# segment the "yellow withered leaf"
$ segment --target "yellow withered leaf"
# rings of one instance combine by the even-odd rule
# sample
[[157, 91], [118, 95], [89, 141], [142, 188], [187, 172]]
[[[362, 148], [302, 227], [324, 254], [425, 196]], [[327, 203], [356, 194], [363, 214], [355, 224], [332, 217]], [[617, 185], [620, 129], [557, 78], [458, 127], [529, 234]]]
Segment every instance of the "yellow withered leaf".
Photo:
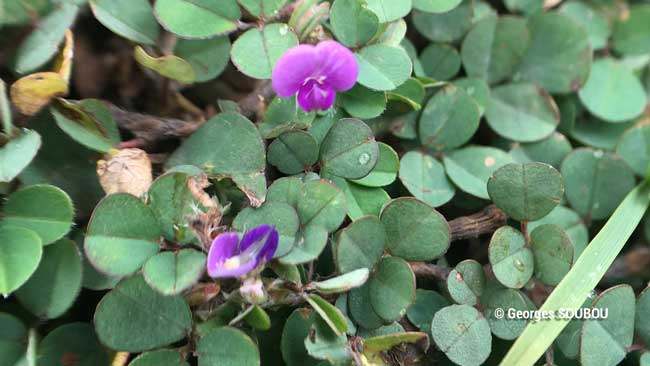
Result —
[[64, 95], [68, 93], [68, 84], [64, 78], [58, 73], [54, 72], [39, 72], [22, 77], [13, 84], [10, 89], [10, 97], [12, 102], [19, 111], [24, 114], [30, 116], [36, 114], [39, 110], [50, 102], [53, 98]]
[[74, 37], [72, 32], [69, 28], [65, 32], [65, 43], [54, 64], [54, 71], [60, 74], [63, 79], [69, 84], [72, 68], [72, 64], [74, 53]]
[[196, 78], [195, 71], [189, 62], [177, 56], [171, 55], [159, 57], [152, 57], [140, 46], [136, 46], [134, 50], [134, 58], [139, 64], [152, 70], [165, 77], [179, 81], [188, 84], [194, 82]]

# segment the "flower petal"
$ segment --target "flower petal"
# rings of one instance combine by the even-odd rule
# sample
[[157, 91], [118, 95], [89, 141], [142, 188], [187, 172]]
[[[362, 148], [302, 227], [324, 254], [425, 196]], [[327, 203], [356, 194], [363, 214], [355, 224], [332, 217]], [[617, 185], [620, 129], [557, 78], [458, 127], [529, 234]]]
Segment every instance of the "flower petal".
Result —
[[346, 47], [335, 41], [322, 41], [316, 47], [320, 64], [320, 74], [326, 76], [325, 83], [329, 85], [336, 91], [345, 91], [353, 87], [357, 81], [359, 70], [359, 65], [353, 53]]
[[239, 246], [243, 256], [245, 252], [249, 252], [259, 260], [269, 261], [273, 256], [278, 247], [279, 235], [277, 231], [273, 226], [267, 225], [261, 225], [254, 228], [245, 234]]
[[315, 80], [310, 80], [307, 84], [300, 88], [297, 97], [298, 103], [305, 111], [309, 112], [315, 110], [326, 110], [330, 108], [334, 102], [335, 98], [335, 92], [329, 85], [325, 84], [321, 85]]
[[277, 94], [281, 97], [287, 97], [295, 94], [307, 79], [314, 75], [318, 68], [318, 54], [315, 47], [311, 45], [299, 45], [290, 49], [282, 55], [275, 65], [272, 74], [272, 85]]
[[239, 237], [237, 232], [226, 232], [217, 236], [213, 241], [208, 254], [207, 263], [207, 268], [208, 274], [212, 277], [218, 277], [214, 274], [218, 274], [221, 268], [228, 259], [238, 254]]

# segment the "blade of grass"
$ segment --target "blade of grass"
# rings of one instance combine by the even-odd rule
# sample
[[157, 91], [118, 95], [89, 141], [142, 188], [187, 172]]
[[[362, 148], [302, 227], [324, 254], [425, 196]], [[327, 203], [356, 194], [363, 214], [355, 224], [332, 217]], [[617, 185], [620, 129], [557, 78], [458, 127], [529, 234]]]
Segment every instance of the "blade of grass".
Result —
[[[639, 185], [628, 194], [603, 227], [586, 248], [573, 267], [558, 285], [539, 310], [552, 312], [562, 309], [578, 309], [587, 298], [589, 294], [596, 286], [625, 244], [642, 218], [650, 203], [650, 184], [646, 181]], [[510, 349], [502, 361], [500, 366], [532, 366], [544, 353], [570, 320], [547, 320], [529, 323], [523, 332]]]
[[12, 137], [12, 129], [11, 110], [9, 104], [6, 90], [6, 86], [3, 80], [0, 79], [0, 119], [2, 122], [3, 130], [8, 137]]

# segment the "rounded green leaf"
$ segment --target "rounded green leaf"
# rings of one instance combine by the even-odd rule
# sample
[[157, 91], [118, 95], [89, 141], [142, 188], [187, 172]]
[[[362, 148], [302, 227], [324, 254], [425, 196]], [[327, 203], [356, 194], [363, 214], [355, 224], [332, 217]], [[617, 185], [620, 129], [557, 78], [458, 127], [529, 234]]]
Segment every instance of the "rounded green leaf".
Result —
[[355, 221], [342, 230], [338, 235], [337, 240], [333, 249], [335, 261], [339, 272], [345, 273], [362, 268], [372, 269], [380, 259], [384, 251], [386, 242], [386, 231], [383, 224], [377, 217], [371, 216], [365, 216]]
[[97, 307], [94, 318], [95, 329], [101, 342], [112, 349], [130, 352], [138, 352], [163, 346], [181, 340], [190, 332], [192, 325], [190, 309], [182, 297], [176, 296], [164, 296], [148, 286], [142, 276], [135, 276], [121, 282], [101, 300]]
[[285, 322], [280, 343], [280, 349], [284, 360], [288, 366], [316, 366], [320, 362], [310, 356], [305, 348], [304, 343], [305, 338], [309, 335], [315, 316], [313, 310], [302, 308], [298, 308], [291, 313]]
[[120, 142], [120, 133], [116, 123], [107, 107], [99, 99], [87, 99], [77, 102], [72, 102], [60, 99], [60, 103], [50, 110], [58, 126], [68, 135], [73, 139], [82, 145], [92, 150], [104, 153], [108, 153], [112, 149], [116, 147]]
[[193, 68], [196, 82], [203, 82], [214, 79], [224, 70], [228, 63], [231, 44], [228, 36], [221, 36], [203, 40], [194, 40], [178, 39], [174, 49], [174, 54], [186, 60]]
[[530, 238], [530, 246], [533, 252], [534, 258], [535, 277], [544, 283], [553, 286], [557, 285], [568, 272], [570, 270], [574, 255], [571, 239], [564, 231], [561, 227], [551, 224], [544, 224], [531, 231]]
[[408, 263], [404, 259], [393, 257], [384, 257], [376, 266], [368, 282], [370, 302], [375, 313], [386, 322], [396, 321], [404, 316], [408, 308], [414, 301], [416, 288], [415, 277]]
[[485, 308], [484, 313], [490, 326], [492, 332], [496, 337], [507, 340], [514, 340], [519, 336], [529, 322], [525, 319], [510, 319], [507, 314], [502, 314], [495, 316], [495, 309], [500, 309], [506, 312], [510, 309], [517, 311], [535, 310], [535, 307], [531, 300], [526, 297], [521, 291], [507, 288], [500, 288], [490, 293], [485, 303]]
[[267, 201], [275, 201], [284, 202], [294, 207], [297, 207], [297, 203], [298, 195], [302, 187], [303, 183], [301, 179], [296, 177], [283, 177], [274, 181], [268, 189], [267, 196]]
[[160, 253], [150, 258], [143, 267], [143, 274], [146, 281], [151, 287], [165, 295], [174, 295], [179, 294], [196, 283], [197, 283], [205, 270], [206, 255], [192, 249], [185, 249], [175, 252], [166, 252]]
[[289, 253], [294, 244], [295, 238], [300, 224], [298, 216], [295, 209], [291, 206], [282, 202], [267, 201], [258, 208], [248, 207], [241, 210], [232, 223], [233, 228], [241, 232], [245, 232], [260, 225], [273, 225], [279, 233], [279, 240], [278, 247], [274, 256], [279, 257]]
[[589, 234], [587, 228], [579, 215], [572, 210], [566, 207], [560, 205], [551, 211], [548, 215], [537, 221], [533, 221], [528, 224], [528, 230], [534, 231], [538, 226], [546, 224], [553, 224], [561, 227], [569, 237], [573, 246], [573, 264], [588, 244], [589, 240]]
[[613, 48], [619, 53], [635, 55], [644, 54], [650, 52], [650, 45], [647, 41], [647, 35], [650, 31], [650, 5], [639, 3], [640, 4], [630, 6], [625, 12], [626, 16], [622, 16], [615, 22], [612, 37]]
[[158, 222], [150, 208], [146, 206], [137, 198], [131, 195], [123, 193], [118, 193], [106, 197], [98, 204], [89, 222], [84, 247], [86, 255], [95, 268], [106, 274], [117, 276], [122, 276], [130, 274], [138, 270], [148, 259], [159, 251], [159, 241], [161, 234]]
[[339, 94], [338, 99], [341, 105], [351, 116], [362, 119], [367, 119], [376, 117], [380, 115], [385, 111], [387, 100], [386, 93], [381, 91], [375, 91], [367, 88], [357, 83], [353, 88], [343, 93]]
[[450, 84], [437, 92], [427, 103], [420, 117], [418, 129], [418, 136], [423, 146], [434, 151], [441, 151], [453, 149], [466, 143], [474, 134], [478, 128], [480, 120], [479, 105], [463, 89]]
[[374, 329], [384, 325], [384, 320], [376, 313], [371, 305], [370, 290], [370, 286], [369, 281], [362, 286], [352, 289], [348, 294], [348, 308], [350, 317], [358, 325], [366, 329]]
[[460, 4], [461, 0], [413, 0], [413, 8], [424, 12], [435, 13], [445, 13], [452, 10]]
[[5, 313], [0, 313], [0, 364], [5, 365], [15, 365], [25, 355], [27, 346], [26, 342], [28, 337], [26, 328], [20, 320], [11, 314]]
[[332, 27], [332, 31], [338, 40], [345, 45], [349, 47], [355, 47], [362, 46], [372, 38], [377, 31], [379, 24], [379, 20], [376, 14], [369, 9], [365, 2], [360, 0], [335, 0], [331, 8], [330, 17], [330, 23]]
[[152, 45], [156, 44], [160, 30], [149, 1], [145, 0], [90, 0], [90, 7], [96, 19], [105, 26], [115, 33], [132, 41], [144, 44]]
[[606, 290], [595, 299], [591, 307], [592, 311], [608, 311], [606, 318], [602, 312], [599, 318], [584, 321], [582, 327], [580, 335], [580, 364], [586, 366], [615, 365], [622, 361], [626, 355], [628, 347], [632, 345], [634, 334], [635, 302], [634, 292], [629, 285], [619, 285]]
[[378, 160], [379, 150], [378, 145], [370, 128], [363, 122], [359, 120], [350, 118], [345, 118], [336, 122], [331, 128], [322, 143], [320, 153], [321, 168], [331, 174], [345, 178], [354, 179], [362, 178], [369, 174], [375, 166]]
[[366, 46], [356, 53], [356, 57], [359, 64], [359, 71], [358, 82], [363, 85], [371, 89], [382, 91], [394, 89], [406, 81], [412, 73], [412, 66], [411, 61], [404, 49], [380, 44]]
[[327, 178], [331, 179], [335, 184], [343, 190], [348, 203], [347, 215], [353, 220], [368, 215], [379, 216], [383, 205], [391, 199], [386, 191], [381, 188], [373, 187], [368, 187], [357, 184], [339, 177], [332, 176]]
[[646, 287], [638, 296], [636, 304], [635, 323], [635, 331], [643, 341], [647, 343], [650, 339], [650, 319], [647, 315], [650, 311], [650, 287]]
[[244, 321], [253, 328], [257, 330], [268, 331], [271, 327], [271, 321], [270, 317], [264, 309], [258, 305], [254, 305], [248, 314], [245, 316]]
[[36, 271], [23, 286], [16, 291], [16, 296], [23, 306], [33, 314], [41, 318], [52, 319], [61, 315], [71, 307], [78, 295], [82, 285], [82, 268], [81, 259], [75, 243], [68, 239], [62, 239], [43, 249], [43, 257]]
[[552, 166], [542, 163], [534, 163], [516, 164], [512, 163], [504, 166], [495, 171], [488, 181], [487, 187], [491, 200], [510, 217], [519, 221], [531, 221], [540, 219], [553, 210], [560, 202], [564, 194], [564, 187], [561, 174]]
[[481, 365], [490, 356], [492, 339], [488, 322], [483, 315], [474, 308], [468, 305], [452, 305], [442, 309], [436, 313], [433, 319], [431, 327], [434, 342], [438, 347], [450, 360], [459, 365], [464, 366], [474, 366]]
[[641, 125], [627, 130], [620, 139], [616, 147], [616, 152], [630, 167], [638, 175], [645, 176], [650, 162], [650, 125]]
[[461, 190], [479, 198], [488, 199], [487, 184], [489, 178], [495, 170], [507, 164], [512, 162], [512, 157], [503, 151], [493, 147], [477, 146], [470, 146], [451, 152], [443, 158], [446, 172], [449, 177]]
[[268, 162], [282, 172], [286, 174], [296, 174], [306, 170], [318, 160], [319, 148], [318, 143], [314, 137], [306, 131], [294, 130], [283, 133], [271, 143], [268, 149]]
[[75, 322], [66, 324], [59, 327], [47, 334], [38, 346], [38, 364], [44, 366], [57, 366], [64, 365], [69, 362], [76, 366], [88, 366], [105, 365], [109, 363], [109, 358], [106, 351], [99, 342], [91, 325], [86, 323]]
[[247, 31], [234, 42], [231, 51], [231, 59], [234, 65], [243, 73], [253, 78], [262, 79], [270, 79], [273, 67], [279, 58], [290, 48], [298, 44], [297, 36], [293, 32], [286, 24], [275, 23], [266, 26], [261, 30], [254, 28]]
[[287, 2], [289, 0], [238, 0], [239, 4], [245, 8], [249, 12], [253, 15], [259, 18], [271, 18], [279, 14], [278, 13]]
[[41, 137], [36, 131], [24, 129], [22, 133], [8, 142], [0, 148], [0, 165], [2, 168], [0, 171], [0, 182], [9, 182], [17, 176], [29, 165], [36, 155], [41, 145]]
[[461, 51], [463, 67], [469, 76], [485, 78], [491, 84], [501, 81], [511, 76], [515, 70], [528, 45], [530, 36], [524, 19], [512, 16], [497, 17], [489, 15], [476, 24], [463, 41]]
[[0, 220], [0, 227], [12, 226], [30, 229], [40, 236], [43, 246], [52, 243], [64, 236], [71, 228], [73, 217], [73, 207], [69, 196], [62, 190], [54, 186], [39, 184], [25, 187], [11, 194], [3, 207], [3, 216]]
[[503, 226], [495, 231], [490, 241], [488, 249], [489, 260], [496, 279], [505, 286], [512, 288], [521, 288], [526, 284], [533, 274], [534, 266], [534, 259], [533, 252], [526, 245], [526, 241], [523, 235], [517, 230], [509, 226]]
[[264, 170], [265, 164], [265, 151], [263, 142], [255, 126], [246, 118], [236, 113], [228, 112], [222, 113], [207, 121], [178, 147], [167, 161], [166, 166], [170, 168], [179, 165], [193, 165], [206, 170], [207, 174], [224, 175], [248, 174]]
[[483, 115], [486, 108], [489, 102], [490, 96], [490, 90], [488, 85], [485, 79], [481, 78], [461, 78], [453, 81], [454, 85], [464, 90], [467, 95], [474, 99], [474, 100], [478, 105], [480, 114]]
[[199, 339], [197, 346], [197, 350], [199, 361], [199, 366], [209, 366], [218, 364], [225, 366], [260, 366], [260, 356], [256, 345], [246, 334], [236, 328], [228, 327], [221, 327], [212, 330]]
[[586, 82], [591, 67], [592, 51], [587, 34], [584, 28], [570, 18], [557, 12], [546, 12], [531, 16], [528, 20], [528, 26], [531, 36], [530, 44], [519, 65], [518, 72], [521, 78], [537, 85], [551, 93], [566, 93], [578, 90]]
[[555, 130], [560, 120], [559, 109], [549, 94], [532, 84], [526, 83], [519, 83], [500, 86], [491, 90], [490, 100], [485, 112], [487, 121], [491, 128], [501, 136], [515, 141], [528, 142], [540, 140], [552, 134]]
[[560, 7], [559, 12], [567, 16], [584, 27], [587, 31], [592, 49], [599, 50], [605, 47], [611, 32], [609, 21], [599, 10], [593, 7], [588, 3], [577, 1], [570, 1], [565, 3]]
[[515, 143], [509, 153], [517, 163], [541, 162], [548, 164], [553, 166], [559, 168], [562, 161], [572, 150], [571, 144], [567, 138], [559, 132], [555, 132], [546, 138], [539, 141], [527, 143]]
[[434, 291], [422, 289], [417, 289], [414, 303], [407, 310], [407, 316], [410, 322], [423, 331], [430, 335], [432, 319], [437, 312], [450, 304], [449, 300], [438, 293]]
[[360, 179], [353, 180], [354, 183], [369, 187], [380, 187], [390, 185], [395, 179], [400, 167], [400, 162], [397, 154], [390, 145], [382, 142], [378, 142], [379, 152], [378, 160], [375, 166], [368, 175]]
[[169, 31], [183, 38], [209, 38], [215, 35], [226, 33], [237, 29], [237, 22], [241, 15], [239, 6], [235, 0], [223, 0], [216, 3], [212, 1], [204, 0], [157, 0], [154, 6], [155, 15], [162, 26]]
[[433, 157], [420, 151], [410, 151], [401, 157], [399, 173], [399, 179], [412, 195], [421, 200], [434, 207], [440, 206], [452, 199], [455, 194], [455, 189], [447, 177], [445, 173], [443, 165]]
[[603, 58], [594, 62], [589, 77], [583, 87], [579, 90], [578, 95], [583, 105], [594, 115], [607, 122], [622, 122], [633, 119], [642, 113], [647, 103], [646, 93], [639, 79], [625, 66], [618, 63], [612, 58]]
[[448, 80], [454, 77], [460, 69], [461, 63], [461, 57], [457, 50], [450, 45], [433, 43], [425, 48], [420, 55], [420, 61], [427, 76], [428, 76], [436, 80]]
[[179, 351], [168, 349], [163, 349], [144, 353], [143, 353], [130, 362], [129, 366], [190, 366], [184, 359], [182, 355]]
[[344, 193], [333, 184], [321, 179], [305, 183], [298, 194], [297, 212], [300, 220], [300, 224], [304, 227], [308, 225], [321, 225], [331, 232], [337, 229], [345, 217], [347, 210], [347, 201]]
[[462, 38], [472, 25], [472, 19], [473, 11], [471, 1], [464, 1], [450, 11], [438, 14], [418, 11], [413, 11], [412, 17], [414, 26], [423, 36], [432, 41], [439, 42], [453, 42]]
[[461, 304], [473, 305], [477, 304], [485, 286], [486, 280], [482, 265], [476, 261], [471, 259], [467, 259], [457, 264], [455, 268], [450, 272], [447, 278], [447, 288], [451, 297], [456, 303]]
[[405, 16], [410, 12], [412, 4], [412, 0], [366, 0], [367, 7], [377, 15], [380, 23], [384, 23], [396, 20]]
[[300, 264], [309, 262], [318, 258], [325, 248], [328, 242], [328, 231], [323, 227], [319, 225], [309, 225], [305, 228], [296, 234], [295, 240], [289, 253], [279, 258], [279, 262], [286, 264]]
[[582, 144], [596, 148], [610, 150], [614, 150], [618, 141], [625, 131], [632, 127], [636, 121], [613, 123], [605, 122], [588, 116], [585, 118], [576, 120], [574, 125], [570, 127], [569, 136]]
[[[276, 96], [268, 106], [264, 114], [263, 122], [258, 124], [258, 128], [262, 136], [266, 139], [274, 138], [278, 137], [281, 133], [298, 129], [306, 129], [310, 127], [316, 116], [315, 111], [307, 112], [298, 106], [295, 97], [281, 98]], [[312, 130], [308, 131], [315, 136], [320, 143], [321, 139]], [[331, 125], [326, 128], [329, 129]]]
[[565, 182], [566, 198], [571, 205], [581, 216], [588, 216], [595, 220], [607, 218], [615, 209], [625, 196], [635, 185], [634, 173], [620, 157], [614, 154], [589, 148], [580, 148], [575, 150], [566, 157], [562, 164], [561, 169]]

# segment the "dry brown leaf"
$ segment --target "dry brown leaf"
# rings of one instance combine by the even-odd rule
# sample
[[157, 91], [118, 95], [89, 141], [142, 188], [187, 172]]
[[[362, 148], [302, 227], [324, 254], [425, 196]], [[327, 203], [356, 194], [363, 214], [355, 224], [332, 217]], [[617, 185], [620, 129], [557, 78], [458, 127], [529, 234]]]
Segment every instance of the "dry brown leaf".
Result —
[[97, 172], [101, 186], [107, 194], [122, 192], [131, 194], [139, 197], [146, 193], [152, 183], [152, 164], [146, 152], [136, 148], [130, 148], [128, 149], [116, 150], [108, 155], [111, 156], [106, 160], [99, 160], [97, 163]]

